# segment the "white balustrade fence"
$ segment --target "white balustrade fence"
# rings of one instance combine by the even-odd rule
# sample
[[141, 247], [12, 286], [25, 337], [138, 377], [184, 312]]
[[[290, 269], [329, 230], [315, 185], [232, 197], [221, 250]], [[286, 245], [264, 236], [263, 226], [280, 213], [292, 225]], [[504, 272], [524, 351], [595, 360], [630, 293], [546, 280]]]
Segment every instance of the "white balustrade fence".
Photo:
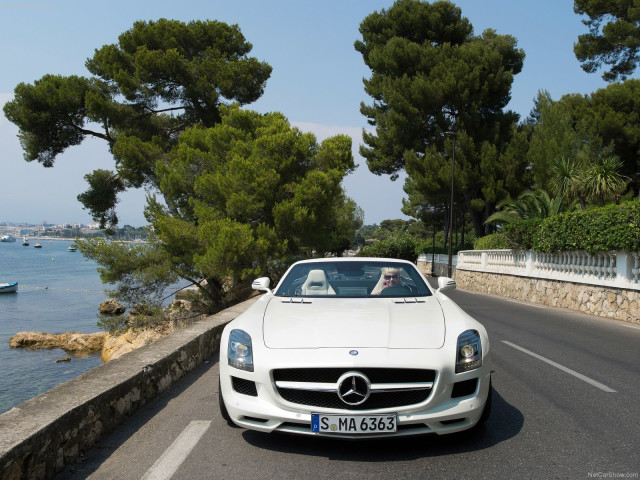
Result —
[[[528, 251], [510, 250], [475, 250], [458, 252], [456, 269], [538, 278], [631, 289], [640, 291], [640, 252], [607, 252], [590, 255], [585, 252], [567, 252], [551, 254]], [[420, 260], [431, 262], [431, 256], [427, 255]]]
[[[428, 253], [426, 254], [420, 254], [418, 258], [418, 262], [431, 263], [433, 256], [435, 264], [441, 264], [448, 265], [448, 254], [435, 254], [433, 255]], [[452, 265], [456, 266], [457, 262], [457, 255], [452, 255]]]

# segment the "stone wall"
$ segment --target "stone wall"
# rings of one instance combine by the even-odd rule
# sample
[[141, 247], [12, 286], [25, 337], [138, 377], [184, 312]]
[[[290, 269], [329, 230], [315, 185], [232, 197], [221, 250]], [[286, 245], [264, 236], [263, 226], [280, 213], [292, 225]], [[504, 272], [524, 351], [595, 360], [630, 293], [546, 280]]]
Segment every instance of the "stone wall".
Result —
[[168, 388], [188, 372], [208, 359], [217, 351], [223, 327], [250, 306], [258, 298], [254, 298], [179, 330], [162, 339], [102, 365], [17, 406], [0, 416], [0, 478], [6, 480], [51, 478], [68, 464], [73, 463], [102, 437], [114, 429], [125, 419], [147, 402]]
[[640, 291], [560, 281], [464, 270], [458, 269], [455, 278], [457, 285], [462, 289], [497, 295], [524, 301], [555, 307], [565, 308], [589, 314], [635, 323], [640, 323]]

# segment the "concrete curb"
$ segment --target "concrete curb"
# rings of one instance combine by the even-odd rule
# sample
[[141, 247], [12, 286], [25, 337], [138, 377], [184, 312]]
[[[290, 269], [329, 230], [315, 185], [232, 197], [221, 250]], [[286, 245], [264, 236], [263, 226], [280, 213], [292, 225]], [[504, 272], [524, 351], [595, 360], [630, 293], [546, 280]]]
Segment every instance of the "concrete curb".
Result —
[[78, 459], [81, 454], [91, 448], [100, 438], [116, 428], [121, 422], [150, 400], [176, 382], [186, 373], [202, 363], [218, 351], [220, 336], [225, 325], [235, 318], [258, 299], [255, 297], [171, 334], [155, 342], [95, 368], [73, 379], [21, 404], [0, 416], [0, 477], [4, 480], [50, 478]]

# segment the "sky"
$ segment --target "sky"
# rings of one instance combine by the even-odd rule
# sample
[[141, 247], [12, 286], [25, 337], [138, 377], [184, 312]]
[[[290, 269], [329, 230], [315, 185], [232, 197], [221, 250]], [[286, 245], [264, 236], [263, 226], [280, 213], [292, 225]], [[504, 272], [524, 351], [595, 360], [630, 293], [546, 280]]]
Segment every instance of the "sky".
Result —
[[[408, 218], [401, 213], [404, 175], [394, 182], [387, 176], [377, 176], [369, 172], [365, 161], [358, 153], [363, 128], [368, 127], [366, 119], [359, 111], [361, 102], [371, 103], [363, 88], [362, 78], [370, 78], [370, 71], [353, 47], [354, 41], [362, 39], [357, 28], [368, 14], [393, 6], [393, 0], [158, 0], [91, 2], [77, 0], [0, 0], [0, 107], [12, 98], [15, 86], [21, 82], [32, 83], [46, 74], [90, 76], [83, 64], [103, 45], [116, 43], [119, 35], [132, 27], [136, 20], [176, 19], [186, 22], [193, 20], [215, 20], [238, 25], [246, 39], [254, 46], [250, 54], [274, 68], [262, 99], [245, 107], [263, 113], [280, 111], [299, 129], [315, 133], [319, 141], [331, 135], [344, 132], [352, 137], [354, 155], [359, 168], [343, 180], [347, 193], [364, 211], [366, 224], [378, 224], [385, 219]], [[526, 55], [523, 71], [515, 76], [509, 108], [526, 118], [540, 89], [549, 91], [553, 100], [569, 93], [589, 94], [606, 86], [599, 73], [586, 74], [572, 52], [578, 35], [587, 31], [570, 0], [458, 0], [454, 2], [471, 22], [477, 35], [489, 28], [515, 37]], [[91, 217], [75, 198], [87, 188], [83, 176], [97, 168], [114, 169], [105, 141], [90, 139], [58, 156], [54, 168], [24, 161], [16, 127], [0, 113], [0, 222], [57, 223], [92, 223]], [[129, 191], [121, 195], [117, 210], [121, 225], [141, 226], [146, 224], [143, 214], [145, 191]]]

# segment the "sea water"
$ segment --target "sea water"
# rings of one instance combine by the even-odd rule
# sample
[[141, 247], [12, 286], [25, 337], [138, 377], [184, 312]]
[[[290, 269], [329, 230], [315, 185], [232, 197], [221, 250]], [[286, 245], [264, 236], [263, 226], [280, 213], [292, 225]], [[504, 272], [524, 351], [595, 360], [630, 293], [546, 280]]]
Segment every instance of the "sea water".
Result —
[[96, 354], [81, 358], [70, 355], [71, 361], [56, 363], [56, 360], [69, 356], [61, 349], [45, 350], [15, 349], [9, 347], [9, 338], [20, 331], [40, 331], [52, 333], [62, 333], [69, 331], [88, 333], [100, 331], [97, 326], [99, 305], [108, 297], [103, 291], [107, 286], [101, 283], [95, 262], [88, 260], [78, 251], [73, 252], [66, 250], [74, 242], [59, 240], [52, 241], [40, 239], [43, 248], [35, 248], [33, 238], [30, 245], [25, 247], [19, 239], [14, 243], [0, 243], [0, 283], [19, 281], [18, 293], [0, 293], [0, 414], [22, 402], [40, 394], [101, 364], [100, 355]]

